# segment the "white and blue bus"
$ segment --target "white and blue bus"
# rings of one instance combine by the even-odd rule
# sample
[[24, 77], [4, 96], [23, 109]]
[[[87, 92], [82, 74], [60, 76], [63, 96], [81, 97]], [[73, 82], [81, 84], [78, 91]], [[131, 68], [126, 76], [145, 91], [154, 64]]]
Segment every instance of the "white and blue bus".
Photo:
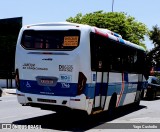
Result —
[[30, 25], [21, 28], [17, 42], [15, 66], [16, 74], [17, 94], [18, 102], [23, 105], [29, 105], [33, 107], [38, 107], [42, 109], [47, 109], [55, 111], [61, 111], [69, 109], [74, 110], [81, 110], [87, 112], [89, 115], [104, 111], [111, 110], [117, 107], [129, 104], [135, 104], [139, 105], [142, 88], [143, 84], [146, 80], [143, 74], [144, 73], [145, 55], [145, 51], [142, 47], [125, 40], [119, 35], [109, 30], [86, 25], [64, 22], [60, 22], [58, 23], [46, 23]]

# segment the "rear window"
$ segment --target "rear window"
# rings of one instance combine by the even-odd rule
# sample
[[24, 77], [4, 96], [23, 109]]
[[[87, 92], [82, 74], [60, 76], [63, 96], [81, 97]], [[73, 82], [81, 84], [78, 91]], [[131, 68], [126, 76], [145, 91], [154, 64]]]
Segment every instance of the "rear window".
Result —
[[80, 35], [80, 31], [78, 30], [74, 30], [56, 31], [39, 31], [29, 30], [25, 30], [23, 33], [22, 37], [21, 44], [25, 49], [34, 50], [38, 49], [45, 50], [72, 50], [79, 46]]

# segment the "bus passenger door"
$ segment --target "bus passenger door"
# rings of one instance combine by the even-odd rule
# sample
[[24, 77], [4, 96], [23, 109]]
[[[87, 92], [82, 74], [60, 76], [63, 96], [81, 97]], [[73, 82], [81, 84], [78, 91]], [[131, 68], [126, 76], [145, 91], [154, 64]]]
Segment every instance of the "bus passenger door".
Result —
[[99, 69], [100, 70], [96, 71], [96, 80], [95, 91], [94, 104], [94, 108], [97, 110], [103, 110], [104, 108], [107, 96], [108, 84], [108, 82], [109, 72], [104, 72], [101, 66], [102, 66], [102, 62], [100, 60], [99, 65]]
[[94, 83], [95, 83], [94, 101], [93, 107], [93, 111], [102, 110], [104, 109], [104, 105], [105, 105], [108, 86], [108, 82], [109, 72], [108, 67], [107, 65], [109, 56], [108, 55], [109, 51], [106, 38], [104, 37], [93, 33], [92, 35], [91, 33], [91, 65], [92, 73], [94, 73], [95, 78], [96, 78]]
[[104, 109], [107, 96], [108, 86], [109, 72], [107, 72], [103, 71], [102, 74], [101, 79], [100, 90], [99, 94], [100, 96], [100, 108], [103, 110]]

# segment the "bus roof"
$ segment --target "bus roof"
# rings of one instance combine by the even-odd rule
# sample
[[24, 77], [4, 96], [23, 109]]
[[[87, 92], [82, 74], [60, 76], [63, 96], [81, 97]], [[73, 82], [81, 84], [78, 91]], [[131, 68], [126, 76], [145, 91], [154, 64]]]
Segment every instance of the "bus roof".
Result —
[[109, 31], [105, 29], [94, 27], [92, 30], [94, 31], [95, 29], [95, 33], [100, 34], [98, 35], [104, 36], [108, 38], [116, 41], [122, 44], [124, 44], [131, 47], [144, 51], [146, 51], [143, 47], [133, 43], [129, 41], [123, 39], [122, 36], [109, 30]]
[[123, 39], [121, 35], [118, 34], [107, 29], [95, 27], [96, 26], [92, 26], [84, 24], [73, 23], [67, 22], [53, 22], [51, 23], [41, 23], [28, 25], [25, 27], [29, 28], [32, 27], [32, 28], [36, 26], [36, 27], [38, 26], [42, 27], [45, 26], [43, 27], [56, 26], [73, 26], [85, 28], [91, 29], [91, 31], [96, 33], [102, 36], [104, 36], [108, 38], [116, 41], [122, 44], [124, 44], [131, 47], [144, 51], [146, 50], [143, 47], [133, 43], [129, 41]]

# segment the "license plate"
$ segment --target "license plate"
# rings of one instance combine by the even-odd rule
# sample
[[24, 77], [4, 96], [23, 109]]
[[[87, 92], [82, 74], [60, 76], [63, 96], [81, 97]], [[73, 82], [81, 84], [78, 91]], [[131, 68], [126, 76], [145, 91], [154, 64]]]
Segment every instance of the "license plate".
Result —
[[54, 86], [52, 87], [56, 86], [58, 79], [57, 77], [47, 77], [41, 76], [37, 76], [36, 78], [38, 85], [43, 86]]
[[53, 80], [43, 79], [41, 79], [40, 83], [41, 81], [41, 84], [51, 85], [55, 82]]

